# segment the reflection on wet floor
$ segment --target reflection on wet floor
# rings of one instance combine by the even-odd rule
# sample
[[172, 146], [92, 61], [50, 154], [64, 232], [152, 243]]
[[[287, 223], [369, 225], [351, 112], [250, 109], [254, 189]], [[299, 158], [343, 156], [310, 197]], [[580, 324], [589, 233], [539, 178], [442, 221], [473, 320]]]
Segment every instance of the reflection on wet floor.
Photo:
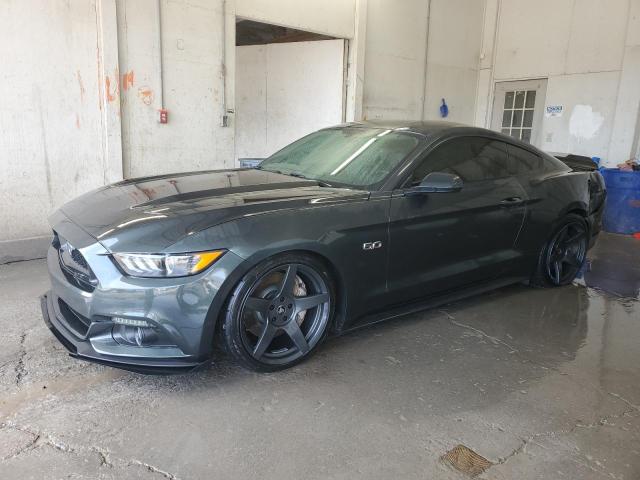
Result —
[[599, 237], [595, 247], [588, 254], [588, 258], [576, 280], [576, 284], [598, 289], [619, 297], [640, 299], [640, 241], [630, 236], [602, 233]]

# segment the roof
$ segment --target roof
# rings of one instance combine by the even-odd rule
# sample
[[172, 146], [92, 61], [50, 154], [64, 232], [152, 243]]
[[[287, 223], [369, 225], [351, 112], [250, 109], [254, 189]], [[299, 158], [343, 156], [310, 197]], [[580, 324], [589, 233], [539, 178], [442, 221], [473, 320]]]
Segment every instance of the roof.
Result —
[[550, 158], [554, 157], [533, 146], [520, 140], [489, 129], [481, 128], [454, 122], [440, 120], [420, 121], [386, 120], [375, 120], [373, 121], [362, 121], [343, 124], [341, 127], [364, 127], [384, 129], [401, 129], [425, 136], [430, 140], [441, 138], [450, 134], [455, 133], [472, 136], [477, 135], [493, 138], [512, 144], [531, 151], [537, 154], [543, 154]]
[[427, 136], [458, 128], [473, 129], [480, 131], [485, 131], [482, 129], [459, 123], [453, 122], [436, 120], [430, 121], [413, 121], [391, 120], [376, 120], [374, 121], [362, 121], [345, 124], [345, 126], [358, 126], [375, 128], [394, 129], [404, 129]]

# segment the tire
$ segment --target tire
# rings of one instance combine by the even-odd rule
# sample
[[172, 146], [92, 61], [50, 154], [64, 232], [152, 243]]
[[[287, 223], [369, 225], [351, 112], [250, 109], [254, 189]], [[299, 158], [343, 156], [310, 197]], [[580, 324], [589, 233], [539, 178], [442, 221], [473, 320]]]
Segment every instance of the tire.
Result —
[[530, 284], [545, 287], [554, 287], [566, 285], [572, 283], [584, 263], [588, 246], [588, 240], [589, 230], [588, 225], [584, 218], [575, 214], [569, 214], [557, 223], [549, 239], [542, 248], [539, 254], [536, 270], [531, 279]]
[[286, 253], [266, 259], [253, 268], [239, 281], [229, 298], [222, 325], [222, 335], [225, 346], [237, 363], [250, 371], [272, 372], [292, 367], [309, 357], [323, 340], [333, 319], [336, 296], [333, 283], [325, 265], [312, 256], [295, 253]]

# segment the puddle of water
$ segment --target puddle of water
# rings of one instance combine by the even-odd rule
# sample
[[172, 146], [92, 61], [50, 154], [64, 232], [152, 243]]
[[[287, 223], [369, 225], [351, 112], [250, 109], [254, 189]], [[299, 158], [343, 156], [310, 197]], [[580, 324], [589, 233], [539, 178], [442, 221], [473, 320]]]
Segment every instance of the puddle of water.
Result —
[[628, 236], [609, 234], [602, 234], [593, 250], [589, 252], [588, 258], [585, 262], [574, 283], [578, 285], [585, 286], [606, 292], [615, 296], [631, 299], [640, 300], [640, 241]]

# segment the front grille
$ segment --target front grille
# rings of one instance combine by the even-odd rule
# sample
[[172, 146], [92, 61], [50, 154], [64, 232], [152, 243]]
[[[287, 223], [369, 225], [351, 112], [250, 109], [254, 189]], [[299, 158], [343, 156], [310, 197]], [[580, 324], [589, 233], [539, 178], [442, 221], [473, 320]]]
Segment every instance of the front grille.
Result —
[[97, 279], [81, 252], [74, 247], [56, 232], [54, 232], [54, 237], [52, 241], [52, 246], [57, 250], [60, 267], [67, 281], [78, 288], [88, 292], [93, 292], [97, 283]]
[[85, 337], [88, 331], [91, 321], [87, 318], [81, 315], [70, 307], [62, 299], [58, 299], [58, 303], [60, 312], [68, 326], [81, 337]]
[[60, 240], [57, 233], [54, 230], [53, 234], [54, 234], [52, 241], [52, 246], [57, 250], [59, 250], [61, 245], [60, 244]]
[[71, 253], [71, 256], [74, 262], [81, 267], [86, 270], [90, 270], [89, 266], [86, 261], [82, 255], [77, 249], [73, 249]]

